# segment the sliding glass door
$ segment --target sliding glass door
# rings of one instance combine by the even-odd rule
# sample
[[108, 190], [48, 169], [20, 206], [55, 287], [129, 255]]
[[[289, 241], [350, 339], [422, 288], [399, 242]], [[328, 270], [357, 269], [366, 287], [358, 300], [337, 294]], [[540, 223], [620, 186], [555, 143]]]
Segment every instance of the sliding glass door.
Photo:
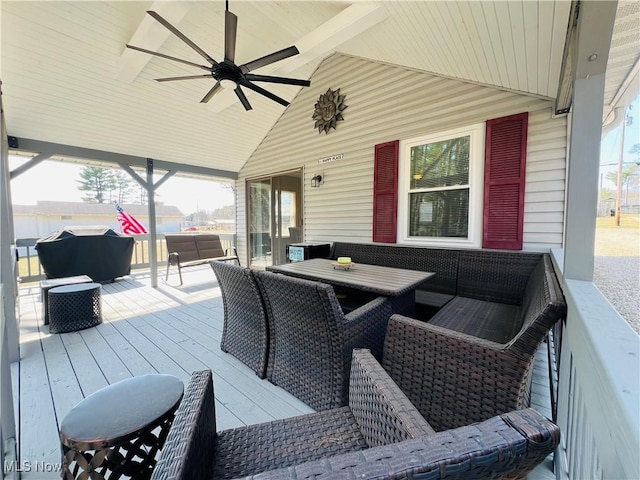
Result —
[[285, 263], [286, 259], [286, 245], [301, 241], [302, 205], [302, 169], [291, 172], [285, 173], [248, 181], [247, 185], [248, 199], [248, 250], [249, 266], [258, 268]]

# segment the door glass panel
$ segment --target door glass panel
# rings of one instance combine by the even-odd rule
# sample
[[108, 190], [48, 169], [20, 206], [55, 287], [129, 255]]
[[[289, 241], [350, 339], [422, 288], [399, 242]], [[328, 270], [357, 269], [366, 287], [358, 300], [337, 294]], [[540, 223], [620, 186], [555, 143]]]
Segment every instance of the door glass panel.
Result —
[[273, 248], [273, 265], [284, 264], [287, 260], [286, 248], [288, 244], [300, 242], [299, 239], [292, 239], [291, 234], [291, 228], [299, 227], [300, 216], [299, 215], [301, 196], [302, 182], [302, 173], [299, 171], [285, 174], [272, 178], [274, 195], [272, 200], [275, 207], [273, 213], [274, 223], [271, 230], [275, 232], [272, 244]]
[[248, 182], [249, 201], [248, 206], [249, 230], [249, 266], [259, 268], [286, 263], [286, 245], [301, 242], [301, 228], [302, 170], [271, 177], [267, 179], [257, 180]]
[[290, 228], [294, 228], [297, 226], [296, 203], [296, 192], [288, 191], [282, 191], [281, 194], [282, 223], [283, 227], [282, 230], [284, 236], [288, 236], [290, 240], [291, 235]]
[[249, 254], [250, 260], [249, 265], [253, 267], [271, 265], [271, 199], [271, 179], [253, 181], [248, 183], [249, 199], [249, 227], [248, 231], [249, 235]]

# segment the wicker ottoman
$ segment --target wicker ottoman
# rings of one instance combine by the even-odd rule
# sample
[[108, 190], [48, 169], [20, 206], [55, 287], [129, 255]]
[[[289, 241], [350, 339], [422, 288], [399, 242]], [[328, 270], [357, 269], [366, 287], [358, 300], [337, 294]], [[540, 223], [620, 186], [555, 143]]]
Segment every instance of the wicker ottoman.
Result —
[[51, 279], [47, 279], [40, 281], [41, 299], [43, 306], [42, 310], [44, 319], [44, 325], [49, 325], [48, 306], [48, 291], [53, 288], [65, 285], [85, 283], [91, 283], [92, 281], [91, 277], [84, 275], [79, 275], [77, 276], [66, 277]]
[[50, 327], [50, 333], [61, 333], [75, 331], [91, 327], [102, 323], [101, 304], [101, 285], [97, 283], [85, 283], [57, 287], [50, 289], [48, 293], [48, 302]]

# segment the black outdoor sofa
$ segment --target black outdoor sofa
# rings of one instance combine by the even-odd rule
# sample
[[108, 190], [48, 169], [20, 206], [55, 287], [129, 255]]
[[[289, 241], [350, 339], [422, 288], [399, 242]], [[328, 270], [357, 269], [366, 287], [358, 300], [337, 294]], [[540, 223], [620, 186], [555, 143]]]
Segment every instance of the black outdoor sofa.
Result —
[[379, 244], [336, 242], [332, 245], [331, 258], [350, 257], [355, 264], [362, 263], [434, 272], [434, 277], [416, 289], [416, 315], [429, 323], [502, 344], [506, 343], [516, 336], [525, 323], [538, 316], [544, 315], [551, 324], [566, 317], [566, 305], [548, 253], [489, 250], [431, 248], [390, 244]]

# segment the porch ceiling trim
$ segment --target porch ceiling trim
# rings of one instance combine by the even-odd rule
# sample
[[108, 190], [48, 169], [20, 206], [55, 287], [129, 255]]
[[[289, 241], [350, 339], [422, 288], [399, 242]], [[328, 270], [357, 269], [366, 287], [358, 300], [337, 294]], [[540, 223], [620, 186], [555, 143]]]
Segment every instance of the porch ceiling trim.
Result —
[[563, 64], [555, 106], [555, 114], [568, 113], [573, 102], [575, 80], [606, 73], [616, 15], [616, 10], [612, 3], [602, 2], [602, 5], [598, 5], [598, 15], [592, 15], [590, 10], [586, 10], [584, 5], [579, 1], [573, 1], [572, 6], [563, 57]]
[[[10, 142], [13, 150], [36, 153], [50, 156], [66, 156], [81, 159], [92, 160], [119, 165], [126, 164], [130, 166], [146, 169], [148, 158], [68, 145], [60, 144], [25, 138], [11, 137]], [[173, 171], [205, 176], [236, 180], [238, 176], [237, 172], [191, 165], [163, 160], [153, 159], [154, 168], [161, 170]]]

